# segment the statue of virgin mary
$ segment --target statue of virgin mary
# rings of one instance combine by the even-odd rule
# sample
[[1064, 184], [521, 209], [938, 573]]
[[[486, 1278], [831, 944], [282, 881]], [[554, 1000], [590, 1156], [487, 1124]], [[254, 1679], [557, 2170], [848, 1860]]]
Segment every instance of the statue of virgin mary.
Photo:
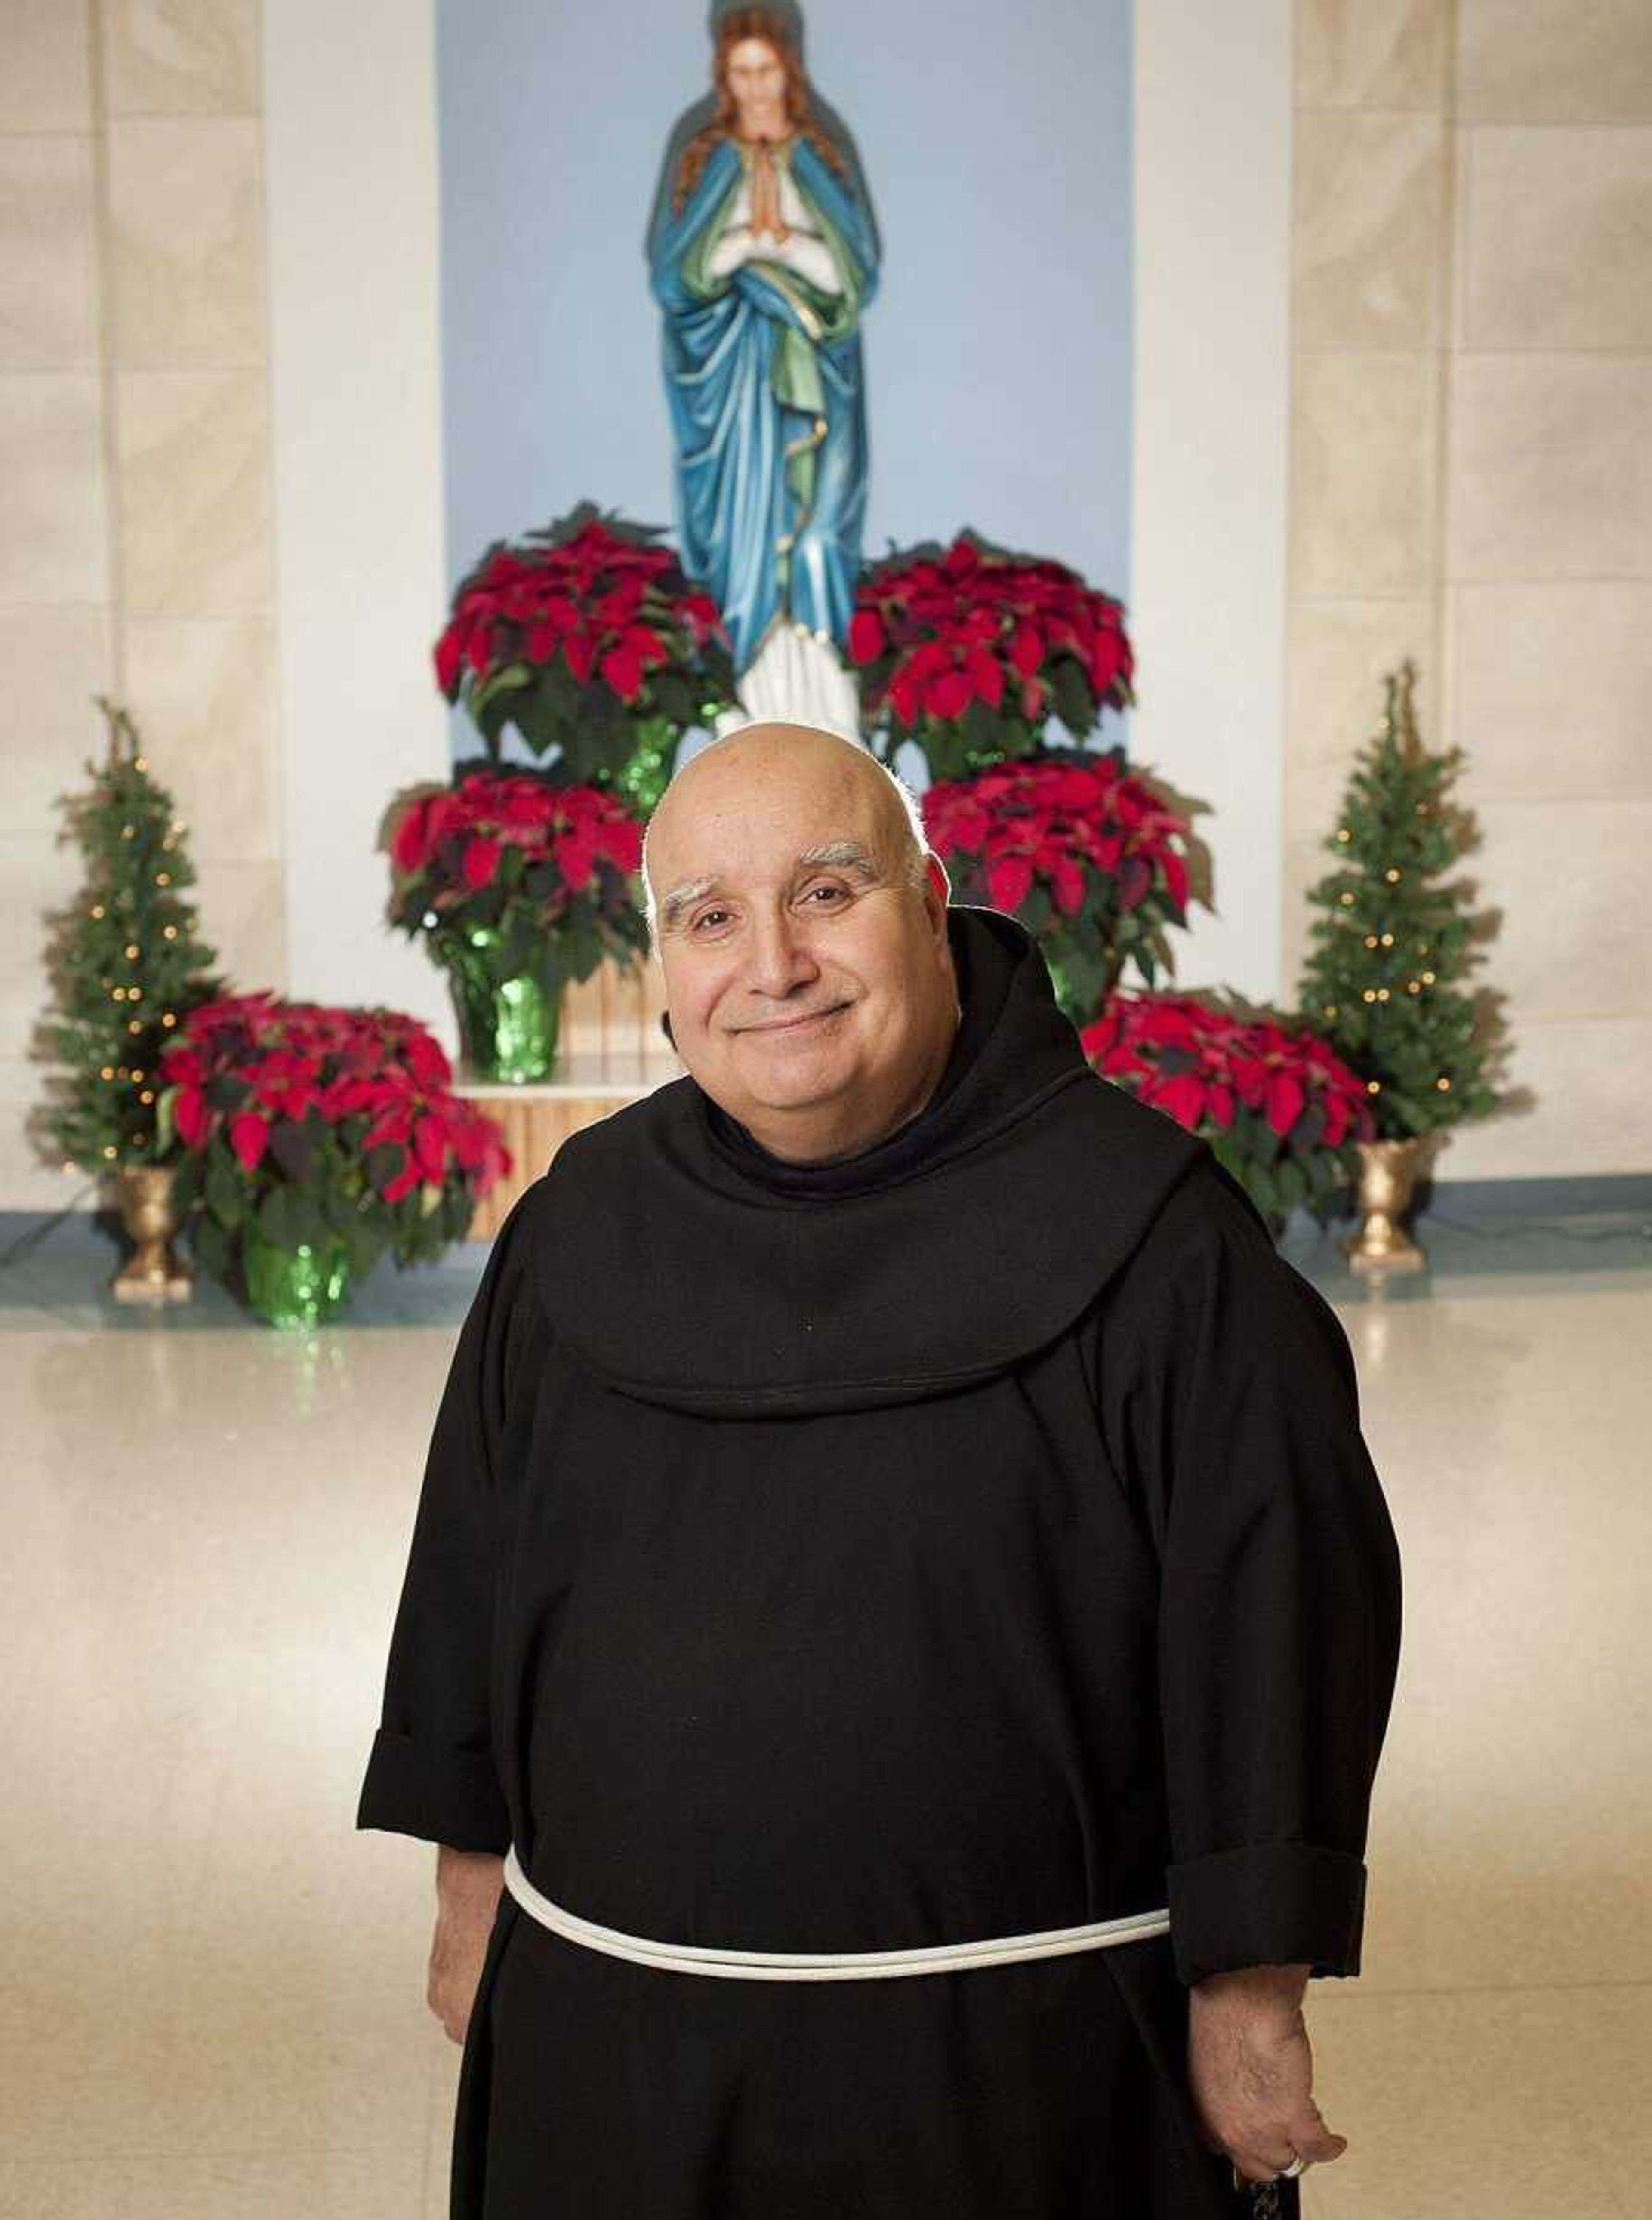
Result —
[[713, 90], [679, 119], [666, 153], [648, 232], [651, 286], [663, 312], [665, 385], [677, 451], [677, 506], [683, 568], [715, 597], [731, 636], [742, 701], [750, 715], [805, 717], [857, 732], [855, 689], [841, 659], [860, 564], [869, 461], [859, 321], [877, 285], [880, 240], [857, 155], [846, 128], [810, 87], [803, 68], [801, 16], [795, 5], [729, 6], [713, 0]]

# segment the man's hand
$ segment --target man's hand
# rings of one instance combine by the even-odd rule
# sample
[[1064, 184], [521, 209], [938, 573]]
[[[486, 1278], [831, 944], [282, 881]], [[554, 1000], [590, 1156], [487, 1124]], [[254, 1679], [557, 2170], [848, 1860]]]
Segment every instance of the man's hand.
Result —
[[503, 1856], [457, 1850], [442, 1844], [438, 1849], [438, 1911], [427, 1975], [427, 2001], [453, 2042], [464, 2043], [503, 1881]]
[[1296, 2155], [1311, 2163], [1335, 2160], [1347, 2147], [1347, 2139], [1329, 2130], [1312, 2097], [1312, 2057], [1301, 2008], [1309, 1966], [1249, 1967], [1213, 1975], [1193, 1986], [1189, 1993], [1189, 2077], [1196, 2111], [1207, 2142], [1223, 2152], [1245, 2180], [1265, 2181], [1282, 2173]]

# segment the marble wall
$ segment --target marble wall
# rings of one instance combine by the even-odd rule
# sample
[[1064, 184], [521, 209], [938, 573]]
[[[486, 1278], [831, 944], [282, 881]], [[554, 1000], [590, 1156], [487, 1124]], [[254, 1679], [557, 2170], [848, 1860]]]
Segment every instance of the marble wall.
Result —
[[0, 652], [9, 674], [12, 722], [0, 756], [0, 818], [11, 928], [0, 940], [0, 1204], [15, 1208], [61, 1205], [83, 1182], [45, 1163], [28, 1126], [42, 1097], [42, 1067], [30, 1054], [42, 1007], [47, 922], [79, 886], [80, 864], [55, 797], [84, 788], [86, 759], [105, 751], [98, 692], [125, 702], [189, 829], [203, 932], [238, 985], [283, 985], [284, 963], [269, 415], [259, 0], [0, 0]]
[[1516, 1046], [1508, 1079], [1531, 1097], [1529, 1110], [1459, 1133], [1439, 1163], [1441, 1178], [1643, 1171], [1652, 1165], [1652, 968], [1640, 905], [1652, 802], [1652, 15], [1634, 0], [1300, 0], [1296, 60], [1293, 430], [1284, 836], [1286, 983], [1297, 981], [1310, 918], [1301, 892], [1330, 865], [1323, 851], [1351, 754], [1381, 714], [1380, 673], [1409, 652], [1418, 662], [1424, 735], [1468, 753], [1459, 793], [1477, 815], [1482, 845], [1461, 868], [1502, 924], [1478, 978], [1502, 990]]

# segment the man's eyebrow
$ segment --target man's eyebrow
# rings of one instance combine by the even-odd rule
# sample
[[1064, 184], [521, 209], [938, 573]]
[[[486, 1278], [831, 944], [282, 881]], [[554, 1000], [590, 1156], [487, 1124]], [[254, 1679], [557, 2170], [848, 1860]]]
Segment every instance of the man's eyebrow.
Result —
[[[870, 882], [882, 876], [876, 858], [860, 840], [842, 837], [800, 851], [794, 863], [794, 876], [809, 868], [839, 867]], [[720, 889], [723, 882], [720, 875], [712, 874], [681, 882], [664, 897], [659, 912], [663, 932], [673, 930], [684, 910], [708, 893]]]

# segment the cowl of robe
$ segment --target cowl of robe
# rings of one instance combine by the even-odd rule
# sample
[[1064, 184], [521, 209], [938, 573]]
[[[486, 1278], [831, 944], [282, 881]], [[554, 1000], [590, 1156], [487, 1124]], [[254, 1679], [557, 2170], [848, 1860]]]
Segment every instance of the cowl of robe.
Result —
[[[832, 1952], [911, 1948], [1069, 1926], [1169, 1906], [1169, 1936], [1054, 1960], [881, 1982], [742, 1983], [631, 1965], [546, 1933], [505, 1899], [472, 2023], [455, 2146], [455, 2214], [524, 2214], [555, 2180], [601, 2211], [723, 2217], [763, 2180], [789, 2211], [1193, 2215], [1236, 2209], [1225, 2167], [1195, 2133], [1184, 2070], [1188, 1985], [1231, 1967], [1306, 1962], [1318, 1976], [1359, 1971], [1369, 1800], [1397, 1672], [1400, 1599], [1398, 1545], [1360, 1427], [1355, 1365], [1340, 1325], [1204, 1144], [1089, 1069], [1031, 937], [1000, 913], [955, 907], [948, 917], [965, 1015], [942, 1082], [916, 1119], [860, 1156], [810, 1167], [776, 1160], [685, 1077], [574, 1136], [510, 1212], [459, 1339], [433, 1437], [358, 1824], [517, 1855], [536, 1889], [586, 1918], [641, 1936], [720, 1948]], [[539, 2106], [529, 2056], [552, 2049], [581, 2086], [580, 2118]], [[650, 2092], [676, 2073], [682, 2104], [638, 2172]], [[820, 2111], [775, 2094], [792, 2042]], [[862, 2086], [884, 2028], [897, 2096]]]
[[[879, 1146], [834, 1165], [792, 1167], [753, 1147], [732, 1155], [716, 1138], [728, 1126], [690, 1077], [577, 1134], [546, 1174], [544, 1218], [556, 1236], [538, 1248], [542, 1295], [556, 1333], [576, 1359], [624, 1395], [682, 1412], [732, 1419], [847, 1413], [949, 1396], [1007, 1373], [1068, 1327], [1131, 1254], [1169, 1194], [1208, 1149], [1165, 1115], [1143, 1107], [1088, 1067], [1029, 936], [999, 912], [954, 908], [952, 934], [1025, 943], [1010, 971], [978, 955], [1001, 1005], [972, 1061], [932, 1110]], [[571, 1273], [561, 1266], [568, 1253], [587, 1261]]]

